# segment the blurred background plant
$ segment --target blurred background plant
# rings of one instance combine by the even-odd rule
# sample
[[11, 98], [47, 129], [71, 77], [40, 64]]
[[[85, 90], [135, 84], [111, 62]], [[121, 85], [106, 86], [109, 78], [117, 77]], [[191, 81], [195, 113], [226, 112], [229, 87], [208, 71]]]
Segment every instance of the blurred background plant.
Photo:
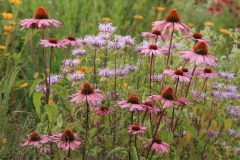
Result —
[[[233, 28], [240, 28], [240, 2], [237, 0], [197, 0], [193, 1], [185, 0], [180, 0], [176, 1], [170, 0], [140, 0], [101, 0], [97, 1], [93, 0], [74, 1], [64, 0], [51, 0], [47, 1], [37, 0], [33, 1], [27, 0], [0, 0], [0, 32], [2, 35], [0, 38], [0, 71], [0, 87], [1, 91], [0, 104], [0, 137], [2, 141], [0, 143], [0, 155], [2, 159], [10, 159], [22, 156], [24, 148], [19, 147], [24, 137], [34, 129], [39, 122], [36, 113], [31, 93], [34, 89], [30, 87], [34, 81], [33, 74], [36, 78], [31, 52], [29, 39], [30, 35], [30, 30], [20, 30], [19, 21], [28, 18], [32, 18], [36, 9], [40, 6], [44, 6], [49, 13], [50, 17], [58, 20], [63, 23], [63, 27], [45, 31], [45, 37], [55, 37], [58, 39], [66, 38], [69, 34], [78, 37], [84, 37], [85, 35], [98, 33], [98, 23], [111, 22], [113, 26], [117, 27], [115, 34], [126, 35], [131, 35], [138, 44], [142, 41], [141, 32], [147, 31], [151, 31], [152, 27], [151, 23], [155, 21], [164, 19], [170, 9], [176, 8], [181, 16], [181, 20], [195, 31], [200, 31], [206, 38], [213, 39], [215, 44], [216, 48], [212, 49], [221, 61], [217, 69], [222, 71], [235, 73], [236, 77], [232, 83], [239, 86], [239, 82], [240, 78], [238, 69], [240, 66], [238, 62], [240, 53], [239, 48], [239, 31]], [[37, 59], [37, 63], [40, 74], [42, 71], [41, 47], [38, 43], [41, 38], [41, 30], [34, 30], [33, 35], [33, 45]], [[52, 64], [52, 73], [60, 73], [60, 66], [65, 55], [65, 51], [59, 50], [55, 55], [55, 59]], [[132, 56], [132, 61], [136, 62], [137, 56]], [[132, 49], [129, 54], [136, 55]], [[89, 71], [92, 66], [86, 64]], [[31, 154], [27, 156], [31, 158]], [[126, 88], [126, 83], [123, 88]]]

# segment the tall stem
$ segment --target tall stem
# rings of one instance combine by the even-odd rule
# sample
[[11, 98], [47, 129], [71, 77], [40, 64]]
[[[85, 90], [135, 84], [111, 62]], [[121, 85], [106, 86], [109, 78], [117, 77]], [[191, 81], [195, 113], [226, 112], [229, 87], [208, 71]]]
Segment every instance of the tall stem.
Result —
[[38, 72], [38, 67], [36, 62], [36, 58], [34, 52], [34, 51], [32, 43], [33, 29], [31, 29], [30, 36], [30, 43], [31, 53], [34, 65], [35, 71]]
[[[86, 121], [85, 136], [85, 146], [83, 152], [83, 160], [85, 159], [85, 155], [86, 147], [88, 140], [88, 129], [89, 125], [88, 127], [89, 123], [88, 125], [89, 121], [89, 105], [87, 101], [87, 106], [86, 117]], [[87, 100], [87, 95], [86, 97], [86, 102]]]
[[140, 158], [137, 147], [137, 135], [135, 135], [135, 141], [134, 142], [137, 153], [137, 156], [138, 160], [140, 160]]
[[66, 159], [69, 160], [71, 159], [71, 149], [69, 148]]
[[196, 69], [197, 66], [196, 63], [192, 72], [188, 86], [185, 94], [185, 97], [187, 97], [190, 86], [193, 78], [194, 73]]
[[35, 148], [36, 158], [36, 160], [39, 160], [38, 150], [36, 146]]
[[114, 94], [115, 102], [117, 97], [116, 94], [117, 93], [116, 84], [117, 77], [116, 70], [116, 61], [117, 57], [116, 59], [116, 53], [114, 53], [114, 68], [115, 72], [114, 77], [114, 92], [115, 96]]
[[94, 53], [94, 82], [97, 86], [97, 82], [96, 71], [96, 54], [97, 50], [95, 48]]
[[149, 75], [150, 81], [150, 89], [149, 87], [150, 91], [150, 96], [152, 93], [151, 87], [152, 83], [151, 85], [152, 81], [151, 83], [152, 78], [153, 66], [153, 62], [154, 56], [152, 53], [151, 57], [150, 66], [150, 77]]
[[107, 63], [108, 57], [107, 56], [108, 52], [108, 48], [106, 46], [105, 51], [104, 64], [105, 69], [107, 67]]
[[68, 56], [68, 55], [71, 45], [69, 43], [65, 56], [63, 66], [61, 72], [60, 76], [61, 75], [62, 76], [65, 66], [66, 60]]

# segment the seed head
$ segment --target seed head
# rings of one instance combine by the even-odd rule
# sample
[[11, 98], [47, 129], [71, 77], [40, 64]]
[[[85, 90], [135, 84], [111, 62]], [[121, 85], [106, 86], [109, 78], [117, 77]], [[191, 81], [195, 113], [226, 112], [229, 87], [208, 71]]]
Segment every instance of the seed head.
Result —
[[211, 68], [208, 68], [208, 67], [204, 69], [204, 72], [207, 73], [212, 73], [212, 72]]
[[157, 30], [152, 30], [152, 34], [159, 35], [161, 35], [161, 32]]
[[172, 9], [168, 14], [166, 18], [166, 21], [169, 22], [180, 22], [180, 17], [176, 9]]
[[100, 109], [102, 111], [108, 111], [108, 107], [106, 106], [101, 106]]
[[139, 124], [135, 124], [133, 125], [132, 126], [132, 130], [137, 131], [141, 130], [140, 129]]
[[153, 143], [161, 144], [162, 142], [162, 140], [160, 138], [156, 137], [153, 139]]
[[129, 97], [127, 102], [129, 103], [136, 104], [140, 104], [140, 100], [137, 94], [136, 93], [132, 93]]
[[153, 106], [152, 102], [145, 102], [144, 105], [146, 105], [150, 107], [154, 107]]
[[41, 137], [39, 133], [34, 131], [34, 133], [33, 131], [30, 135], [30, 140], [33, 141], [38, 141], [42, 138]]
[[184, 72], [188, 72], [188, 69], [186, 68], [182, 68], [183, 73]]
[[62, 134], [62, 138], [61, 136], [62, 141], [69, 142], [73, 141], [74, 139], [74, 134], [70, 129], [66, 129]]
[[202, 39], [202, 34], [198, 33], [200, 32], [195, 32], [193, 35], [194, 38], [197, 39]]
[[48, 19], [49, 17], [48, 13], [45, 9], [45, 8], [41, 6], [39, 7], [38, 8], [35, 13], [34, 18], [37, 19]]
[[49, 38], [48, 42], [49, 41], [51, 43], [57, 44], [57, 39], [55, 38]]
[[82, 94], [87, 95], [92, 94], [94, 90], [94, 88], [87, 82], [83, 84], [81, 91]]
[[174, 100], [176, 96], [175, 92], [173, 88], [174, 87], [169, 86], [167, 87], [162, 91], [161, 96], [166, 99], [170, 100]]
[[176, 75], [180, 75], [183, 76], [183, 70], [179, 69], [178, 69], [174, 72]]
[[148, 47], [150, 48], [148, 49], [157, 50], [157, 48], [158, 48], [156, 44], [152, 44]]
[[73, 41], [75, 41], [75, 37], [73, 36], [68, 36], [68, 40]]
[[194, 48], [194, 51], [198, 54], [202, 55], [206, 55], [208, 52], [208, 48], [207, 44], [203, 41], [202, 41], [197, 44], [196, 45]]

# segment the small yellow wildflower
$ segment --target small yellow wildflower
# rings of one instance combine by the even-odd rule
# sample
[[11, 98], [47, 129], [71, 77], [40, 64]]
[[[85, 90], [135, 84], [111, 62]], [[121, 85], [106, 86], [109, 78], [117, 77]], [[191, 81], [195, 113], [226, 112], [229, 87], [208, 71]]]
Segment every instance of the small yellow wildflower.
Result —
[[28, 83], [23, 83], [19, 86], [22, 88], [24, 88], [28, 86]]
[[94, 26], [94, 24], [92, 23], [90, 23], [90, 27], [93, 28]]
[[83, 73], [82, 72], [81, 70], [76, 70], [75, 72], [79, 74]]
[[144, 17], [140, 15], [136, 15], [135, 14], [134, 19], [137, 19], [142, 20], [143, 18]]
[[158, 12], [164, 11], [165, 9], [165, 7], [157, 6], [156, 9]]
[[111, 18], [107, 17], [104, 17], [100, 20], [107, 22], [111, 22]]
[[4, 54], [6, 55], [5, 56], [7, 57], [11, 54], [8, 52]]
[[21, 37], [22, 40], [26, 40], [26, 37]]
[[87, 67], [86, 66], [82, 66], [84, 67], [81, 67], [81, 71], [86, 74], [88, 71]]
[[194, 24], [189, 22], [189, 23], [186, 24], [190, 27], [193, 27], [194, 25]]
[[225, 34], [229, 34], [229, 30], [221, 28], [220, 27], [219, 32]]
[[2, 140], [2, 144], [5, 144], [7, 142], [7, 138], [3, 138]]
[[1, 45], [0, 46], [0, 50], [5, 50], [7, 48], [5, 46]]
[[6, 36], [8, 35], [8, 32], [4, 32], [3, 35]]
[[21, 3], [20, 0], [10, 0], [10, 4], [11, 3], [15, 5], [17, 5]]
[[195, 10], [197, 7], [196, 3], [193, 7], [194, 7]]
[[12, 31], [10, 32], [14, 31], [14, 28], [11, 26], [4, 26], [4, 30], [8, 31]]
[[127, 88], [128, 86], [128, 84], [124, 82], [122, 88]]
[[54, 104], [55, 103], [52, 99], [50, 100], [49, 100], [48, 104]]
[[4, 18], [9, 20], [10, 19], [13, 17], [13, 14], [9, 13], [3, 12], [2, 15]]
[[17, 24], [16, 23], [15, 21], [9, 21], [9, 24], [13, 26]]
[[212, 27], [214, 26], [214, 23], [209, 21], [204, 23], [206, 24], [205, 25]]

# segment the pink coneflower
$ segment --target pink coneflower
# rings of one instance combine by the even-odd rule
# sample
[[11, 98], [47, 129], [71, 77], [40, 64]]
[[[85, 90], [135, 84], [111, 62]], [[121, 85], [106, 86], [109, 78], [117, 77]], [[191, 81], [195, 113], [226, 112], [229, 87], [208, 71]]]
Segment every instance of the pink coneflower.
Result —
[[110, 108], [106, 106], [102, 106], [100, 107], [94, 108], [93, 112], [97, 115], [102, 117], [107, 115], [114, 114], [115, 110], [112, 108]]
[[163, 105], [163, 109], [170, 107], [174, 107], [176, 103], [178, 105], [179, 105], [183, 106], [181, 105], [186, 105], [186, 101], [187, 102], [190, 100], [187, 98], [176, 98], [176, 94], [174, 89], [170, 86], [166, 87], [162, 92], [161, 95], [153, 95], [148, 97], [146, 101], [149, 102], [156, 101], [154, 100], [159, 100]]
[[176, 9], [172, 9], [168, 14], [165, 21], [159, 21], [153, 22], [153, 30], [158, 30], [163, 32], [160, 33], [165, 34], [167, 28], [169, 28], [170, 32], [173, 32], [174, 28], [179, 31], [181, 31], [184, 35], [187, 34], [190, 29], [188, 26], [183, 23], [180, 22], [180, 17]]
[[161, 34], [161, 32], [157, 30], [152, 30], [152, 32], [142, 32], [142, 36], [145, 37], [149, 37], [150, 41], [152, 39], [162, 39], [160, 40], [165, 41], [165, 39], [170, 39], [170, 36], [168, 35]]
[[39, 7], [38, 8], [35, 13], [34, 18], [28, 19], [27, 19], [20, 21], [20, 24], [22, 27], [21, 31], [22, 30], [25, 28], [34, 28], [39, 29], [43, 28], [43, 29], [47, 28], [51, 28], [51, 24], [52, 25], [56, 27], [58, 27], [62, 26], [62, 23], [54, 19], [50, 19], [48, 13], [45, 9], [45, 8], [41, 6]]
[[149, 113], [152, 114], [158, 115], [158, 112], [160, 112], [160, 109], [155, 106], [154, 106], [152, 102], [148, 102], [146, 101], [142, 103], [144, 104], [144, 106]]
[[129, 96], [128, 101], [123, 100], [121, 101], [117, 101], [117, 104], [115, 104], [123, 109], [124, 108], [130, 108], [130, 110], [131, 112], [135, 110], [144, 110], [143, 105], [143, 103], [142, 105], [140, 99], [136, 93], [133, 93]]
[[71, 44], [69, 45], [73, 46], [82, 46], [82, 43], [80, 41], [76, 40], [74, 36], [68, 36], [68, 38], [61, 39], [59, 42], [65, 45]]
[[141, 134], [145, 133], [145, 132], [147, 129], [148, 128], [137, 123], [136, 124], [130, 125], [128, 128], [128, 133], [132, 134], [133, 135]]
[[194, 40], [195, 41], [199, 41], [197, 42], [203, 41], [209, 45], [211, 44], [211, 41], [202, 37], [202, 34], [198, 33], [200, 32], [196, 32], [193, 34], [187, 34], [186, 37]]
[[72, 150], [78, 149], [81, 143], [82, 143], [81, 140], [76, 133], [73, 133], [70, 129], [66, 129], [63, 133], [55, 134], [53, 134], [52, 138], [51, 136], [51, 141], [54, 142], [58, 142], [58, 147], [59, 149], [67, 151]]
[[[156, 137], [153, 139], [149, 139], [149, 143], [151, 144], [152, 143], [151, 149], [156, 151], [157, 152], [161, 152], [159, 153], [165, 152], [169, 153], [170, 151], [169, 145], [165, 142], [162, 142], [162, 140], [160, 138]], [[148, 147], [148, 145], [145, 141], [144, 146], [144, 147]]]
[[105, 97], [105, 95], [99, 93], [103, 92], [102, 91], [98, 89], [93, 90], [95, 89], [87, 82], [82, 85], [82, 89], [78, 92], [74, 94], [71, 96], [69, 97], [73, 98], [69, 101], [72, 102], [73, 102], [77, 104], [81, 103], [85, 103], [86, 102], [91, 106], [97, 106], [97, 105], [99, 101], [103, 101]]
[[207, 67], [208, 68], [202, 69], [196, 69], [195, 72], [197, 74], [203, 74], [204, 78], [206, 78], [215, 77], [221, 75], [218, 73], [212, 72], [212, 69]]
[[163, 49], [159, 47], [157, 46], [159, 45], [154, 44], [150, 44], [148, 47], [144, 48], [142, 48], [141, 53], [143, 53], [150, 56], [155, 55], [163, 54], [167, 52], [167, 49]]
[[37, 131], [36, 133], [35, 131], [30, 134], [30, 135], [25, 141], [22, 145], [25, 146], [29, 145], [30, 147], [31, 145], [35, 147], [41, 147], [39, 146], [43, 143], [45, 143], [49, 142], [50, 139], [49, 139], [47, 135], [40, 135]]
[[216, 66], [217, 64], [217, 58], [209, 53], [208, 52], [208, 48], [207, 44], [203, 41], [200, 42], [195, 46], [193, 50], [184, 51], [180, 51], [181, 58], [185, 59], [189, 59], [190, 63], [196, 61], [196, 65], [203, 64], [207, 64], [211, 66]]
[[50, 38], [47, 40], [41, 40], [40, 43], [42, 46], [46, 48], [47, 47], [55, 47], [62, 48], [66, 48], [66, 46], [61, 42], [59, 40], [58, 42], [56, 38]]
[[179, 78], [179, 81], [185, 82], [189, 82], [190, 80], [190, 75], [184, 74], [183, 70], [182, 69], [178, 69], [174, 71], [172, 70], [164, 70], [164, 72], [163, 73], [168, 75], [171, 76], [173, 77], [171, 78], [177, 79], [175, 78]]

